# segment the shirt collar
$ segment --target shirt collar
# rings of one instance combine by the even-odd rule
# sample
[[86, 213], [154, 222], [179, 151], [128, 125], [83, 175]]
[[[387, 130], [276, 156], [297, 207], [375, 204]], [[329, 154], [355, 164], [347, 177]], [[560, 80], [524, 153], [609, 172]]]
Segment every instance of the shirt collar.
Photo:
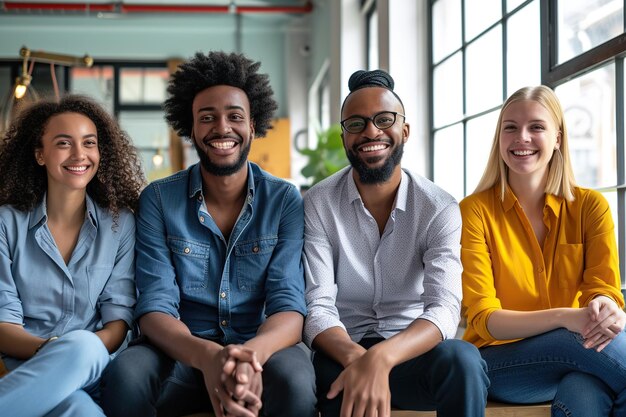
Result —
[[[546, 194], [544, 207], [548, 208], [554, 213], [555, 217], [559, 217], [560, 208], [564, 198], [551, 194]], [[508, 185], [507, 186], [505, 192], [504, 199], [502, 203], [504, 210], [508, 211], [513, 208], [513, 207], [518, 200]], [[493, 188], [496, 195], [496, 198], [500, 199], [500, 189], [498, 185]]]
[[[202, 178], [200, 166], [200, 163], [196, 163], [196, 164], [190, 167], [189, 177], [188, 196], [190, 198], [195, 198], [198, 194], [202, 195]], [[248, 195], [254, 196], [255, 186], [254, 176], [253, 169], [253, 164], [248, 161], [248, 174], [247, 181], [248, 191]]]
[[[394, 204], [394, 208], [402, 211], [406, 211], [407, 200], [408, 196], [408, 186], [409, 178], [403, 168], [401, 171], [401, 180], [400, 185], [397, 192]], [[348, 185], [347, 183], [348, 201], [352, 203], [357, 200], [362, 201], [361, 197], [355, 182], [353, 174], [355, 168], [351, 168], [348, 173]]]
[[[29, 222], [29, 229], [34, 227], [47, 220], [47, 208], [46, 201], [47, 193], [44, 194], [39, 204], [35, 206], [30, 217]], [[92, 225], [97, 228], [98, 226], [98, 222], [96, 206], [94, 202], [90, 196], [86, 194], [86, 213]]]

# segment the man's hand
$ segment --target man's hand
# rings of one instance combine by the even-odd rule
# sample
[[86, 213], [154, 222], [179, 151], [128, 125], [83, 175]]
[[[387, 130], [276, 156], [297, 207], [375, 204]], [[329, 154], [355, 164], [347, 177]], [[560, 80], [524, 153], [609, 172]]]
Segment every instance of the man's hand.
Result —
[[[234, 381], [235, 375], [234, 369], [238, 363], [248, 363], [252, 369], [260, 369], [254, 350], [238, 345], [230, 345], [207, 357], [206, 365], [201, 369], [214, 412], [217, 417], [257, 417], [261, 402], [260, 397], [248, 390], [240, 392], [242, 400], [235, 398], [233, 391], [237, 389]], [[251, 404], [251, 408], [244, 405]]]
[[369, 351], [348, 365], [331, 386], [326, 398], [333, 399], [343, 390], [343, 399], [340, 417], [391, 417], [391, 396], [389, 386], [389, 374], [391, 369], [382, 358], [378, 357], [371, 348]]
[[231, 358], [227, 362], [224, 368], [223, 381], [227, 389], [238, 402], [238, 404], [245, 407], [257, 415], [263, 405], [260, 400], [263, 388], [261, 373], [262, 369], [258, 362], [235, 361]]
[[585, 340], [584, 346], [587, 348], [593, 348], [599, 352], [605, 348], [624, 328], [626, 324], [626, 315], [613, 300], [605, 296], [598, 296], [592, 300], [586, 308], [590, 317], [590, 321], [581, 332]]

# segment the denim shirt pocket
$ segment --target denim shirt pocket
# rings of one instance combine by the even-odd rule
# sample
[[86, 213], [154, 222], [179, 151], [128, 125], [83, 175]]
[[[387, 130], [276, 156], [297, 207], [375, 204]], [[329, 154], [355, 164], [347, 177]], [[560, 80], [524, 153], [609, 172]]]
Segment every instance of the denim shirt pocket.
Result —
[[170, 237], [168, 240], [168, 245], [172, 253], [172, 257], [176, 272], [178, 282], [181, 287], [187, 290], [196, 290], [205, 289], [208, 284], [208, 272], [210, 253], [210, 245], [183, 239]]
[[558, 244], [554, 267], [558, 277], [558, 283], [560, 288], [573, 290], [577, 291], [582, 281], [584, 259], [583, 248], [583, 244]]
[[110, 277], [113, 269], [113, 265], [92, 265], [87, 267], [87, 273], [88, 289], [89, 301], [92, 308], [97, 309], [98, 299]]
[[278, 241], [277, 237], [270, 237], [268, 238], [261, 238], [238, 243], [235, 247], [235, 256], [237, 280], [239, 289], [245, 292], [259, 292], [264, 290], [266, 273], [271, 258], [275, 247]]

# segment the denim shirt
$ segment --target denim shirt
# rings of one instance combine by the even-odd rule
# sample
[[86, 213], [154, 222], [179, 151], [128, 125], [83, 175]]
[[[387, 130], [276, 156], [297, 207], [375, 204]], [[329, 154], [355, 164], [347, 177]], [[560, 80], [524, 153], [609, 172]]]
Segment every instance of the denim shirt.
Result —
[[226, 344], [244, 342], [254, 337], [264, 318], [278, 312], [295, 311], [305, 315], [304, 280], [301, 259], [303, 240], [303, 207], [301, 197], [294, 186], [265, 172], [253, 163], [248, 163], [247, 197], [227, 242], [203, 204], [201, 171], [198, 164], [167, 178], [152, 183], [142, 192], [137, 220], [136, 275], [139, 296], [135, 314], [136, 319], [149, 312], [162, 312], [181, 319], [194, 335]]
[[67, 265], [62, 257], [48, 228], [45, 195], [42, 202], [31, 211], [20, 211], [9, 205], [0, 207], [0, 321], [22, 325], [26, 331], [38, 337], [47, 338], [54, 335], [59, 336], [73, 330], [98, 331], [109, 321], [123, 320], [131, 327], [135, 302], [134, 265], [135, 222], [131, 211], [120, 211], [116, 226], [109, 211], [100, 207], [87, 195], [85, 219], [80, 231], [77, 243]]

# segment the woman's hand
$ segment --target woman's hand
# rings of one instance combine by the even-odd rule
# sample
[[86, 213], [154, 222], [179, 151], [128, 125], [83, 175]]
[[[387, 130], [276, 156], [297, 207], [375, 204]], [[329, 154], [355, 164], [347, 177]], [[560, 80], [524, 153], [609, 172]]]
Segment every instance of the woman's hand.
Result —
[[599, 352], [611, 342], [624, 328], [626, 324], [626, 314], [611, 298], [604, 296], [598, 296], [592, 300], [584, 310], [588, 311], [590, 321], [581, 332], [585, 340], [584, 346], [587, 348], [593, 348]]

